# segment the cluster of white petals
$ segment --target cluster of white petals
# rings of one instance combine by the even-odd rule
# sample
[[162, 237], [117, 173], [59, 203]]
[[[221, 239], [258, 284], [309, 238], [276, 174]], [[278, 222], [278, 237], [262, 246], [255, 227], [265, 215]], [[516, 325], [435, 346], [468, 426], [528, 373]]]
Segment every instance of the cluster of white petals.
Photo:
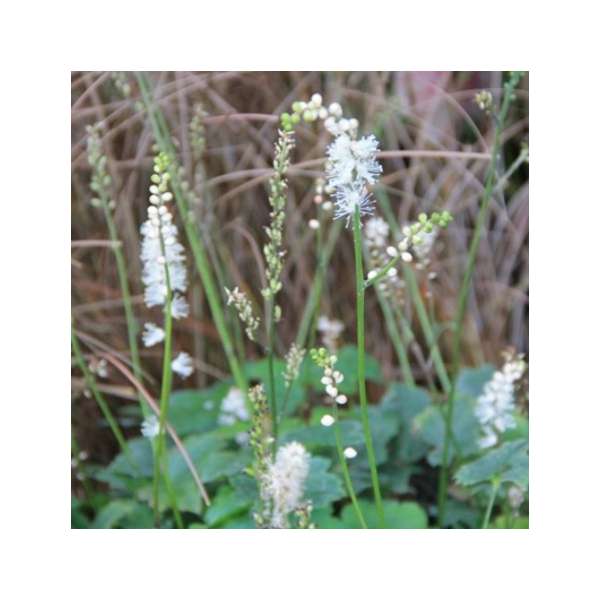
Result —
[[526, 365], [521, 355], [507, 361], [501, 370], [495, 372], [491, 380], [486, 383], [482, 393], [477, 400], [475, 414], [481, 425], [483, 434], [479, 443], [481, 448], [492, 447], [498, 443], [500, 434], [509, 429], [516, 427], [515, 414], [515, 383], [521, 378], [524, 373]]
[[288, 514], [300, 508], [304, 491], [305, 483], [309, 473], [309, 462], [310, 456], [302, 444], [295, 442], [291, 442], [279, 448], [274, 461], [270, 463], [264, 477], [264, 481], [261, 491], [272, 507], [270, 527], [275, 528], [285, 528], [289, 527]]
[[239, 388], [232, 387], [222, 401], [220, 413], [218, 419], [218, 424], [227, 426], [232, 425], [239, 421], [245, 421], [249, 420], [250, 416], [249, 412], [246, 406], [244, 395]]
[[156, 344], [160, 343], [164, 340], [165, 334], [164, 330], [153, 323], [148, 322], [144, 324], [144, 331], [142, 335], [142, 340], [145, 347], [150, 347]]
[[194, 370], [192, 358], [191, 359], [190, 355], [184, 352], [180, 352], [174, 360], [172, 361], [171, 366], [173, 371], [183, 378], [187, 378]]
[[335, 203], [335, 210], [334, 219], [346, 218], [348, 225], [358, 207], [360, 216], [371, 215], [374, 211], [371, 196], [366, 186], [376, 183], [382, 171], [382, 167], [375, 157], [378, 150], [378, 140], [372, 135], [355, 140], [344, 132], [336, 137], [327, 150], [328, 163], [327, 161], [328, 191], [333, 192]]

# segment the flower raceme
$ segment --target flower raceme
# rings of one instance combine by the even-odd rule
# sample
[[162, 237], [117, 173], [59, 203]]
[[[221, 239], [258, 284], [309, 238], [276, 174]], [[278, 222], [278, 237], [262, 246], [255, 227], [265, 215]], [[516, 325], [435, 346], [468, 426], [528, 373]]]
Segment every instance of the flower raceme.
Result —
[[516, 426], [515, 415], [515, 385], [525, 372], [526, 364], [521, 355], [513, 356], [509, 355], [501, 370], [495, 372], [491, 380], [486, 383], [482, 393], [477, 400], [475, 415], [479, 421], [482, 429], [482, 436], [479, 443], [481, 448], [488, 448], [497, 444], [501, 433]]
[[373, 214], [374, 210], [372, 199], [367, 187], [376, 183], [382, 170], [381, 164], [375, 159], [378, 148], [378, 140], [372, 135], [354, 141], [348, 134], [342, 133], [336, 137], [327, 150], [328, 161], [327, 165], [328, 189], [333, 191], [335, 203], [334, 219], [346, 218], [348, 225], [357, 207], [361, 216]]

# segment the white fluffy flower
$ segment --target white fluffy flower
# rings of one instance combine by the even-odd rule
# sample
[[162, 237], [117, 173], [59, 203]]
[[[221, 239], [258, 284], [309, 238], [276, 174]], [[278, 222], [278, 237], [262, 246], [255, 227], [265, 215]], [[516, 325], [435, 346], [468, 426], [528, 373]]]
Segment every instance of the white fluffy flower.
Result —
[[298, 508], [301, 504], [305, 482], [309, 472], [309, 460], [310, 456], [302, 444], [295, 442], [291, 442], [278, 449], [275, 460], [270, 464], [265, 476], [263, 490], [266, 500], [273, 504], [272, 519], [270, 525], [274, 528], [288, 528], [287, 515]]
[[165, 336], [164, 330], [154, 324], [149, 322], [144, 324], [144, 331], [142, 335], [142, 340], [145, 347], [150, 347], [163, 341]]
[[483, 393], [479, 396], [475, 409], [475, 414], [481, 425], [483, 435], [479, 442], [480, 448], [487, 448], [496, 445], [499, 440], [499, 435], [508, 429], [516, 427], [516, 423], [514, 415], [515, 409], [514, 384], [523, 375], [525, 368], [525, 362], [518, 356], [516, 359], [507, 361], [502, 369], [495, 372], [491, 380], [484, 386]]
[[160, 428], [158, 419], [155, 415], [151, 415], [144, 419], [141, 425], [141, 432], [143, 436], [149, 438], [153, 438], [157, 436]]
[[185, 298], [177, 294], [175, 294], [172, 300], [171, 305], [171, 313], [173, 318], [177, 319], [187, 317], [189, 313], [189, 306]]
[[171, 363], [172, 370], [183, 378], [188, 377], [194, 371], [193, 362], [191, 358], [188, 354], [184, 352], [180, 352], [175, 359]]
[[239, 421], [246, 421], [251, 417], [247, 409], [244, 396], [240, 389], [232, 387], [223, 399], [221, 406], [221, 410], [218, 419], [218, 423], [221, 425], [232, 425]]
[[378, 140], [372, 135], [354, 141], [347, 134], [341, 134], [334, 139], [327, 149], [328, 162], [328, 183], [334, 187], [347, 186], [363, 187], [366, 183], [371, 184], [376, 182], [382, 170], [381, 166], [376, 159], [376, 153], [378, 149]]
[[[187, 286], [187, 276], [185, 266], [184, 248], [177, 240], [177, 227], [165, 219], [171, 213], [155, 214], [152, 210], [155, 206], [149, 206], [148, 211], [149, 219], [141, 225], [142, 243], [141, 257], [143, 264], [142, 280], [145, 286], [144, 300], [148, 307], [165, 304], [167, 296], [167, 285], [166, 274], [168, 269], [170, 287], [172, 291], [186, 292]], [[161, 245], [161, 235], [163, 241]]]
[[327, 166], [328, 182], [328, 188], [333, 188], [336, 207], [334, 218], [346, 218], [348, 225], [358, 207], [360, 216], [371, 215], [374, 211], [371, 197], [367, 189], [366, 185], [376, 183], [382, 170], [381, 166], [376, 159], [376, 153], [378, 149], [378, 140], [372, 135], [355, 140], [345, 133], [340, 133], [329, 146], [327, 150], [328, 162]]

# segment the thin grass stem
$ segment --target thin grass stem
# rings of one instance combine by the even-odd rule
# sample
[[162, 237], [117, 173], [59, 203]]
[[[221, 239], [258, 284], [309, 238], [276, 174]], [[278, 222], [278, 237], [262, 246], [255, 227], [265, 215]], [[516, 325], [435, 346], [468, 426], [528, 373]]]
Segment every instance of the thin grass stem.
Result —
[[362, 255], [363, 251], [362, 247], [361, 228], [359, 207], [357, 205], [353, 216], [353, 225], [356, 289], [356, 315], [358, 360], [357, 369], [361, 418], [365, 438], [369, 467], [380, 528], [385, 528], [385, 521], [376, 462], [369, 421], [366, 388], [365, 345], [365, 293]]

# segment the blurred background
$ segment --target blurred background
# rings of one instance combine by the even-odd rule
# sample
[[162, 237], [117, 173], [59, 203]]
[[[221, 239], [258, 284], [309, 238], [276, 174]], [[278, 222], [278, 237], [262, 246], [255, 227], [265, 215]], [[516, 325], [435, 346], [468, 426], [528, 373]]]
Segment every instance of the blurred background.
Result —
[[[455, 219], [435, 241], [427, 271], [436, 276], [419, 278], [420, 292], [431, 317], [444, 361], [450, 361], [448, 323], [453, 315], [481, 195], [493, 134], [493, 119], [473, 100], [480, 89], [488, 89], [497, 103], [503, 94], [501, 72], [150, 72], [155, 99], [164, 112], [191, 192], [198, 224], [220, 285], [240, 286], [260, 308], [264, 273], [262, 250], [269, 213], [267, 180], [271, 169], [279, 117], [296, 100], [308, 100], [315, 91], [323, 95], [324, 103], [339, 102], [348, 116], [360, 119], [360, 135], [373, 133], [381, 140], [383, 175], [374, 193], [379, 199], [384, 195], [400, 226], [414, 221], [419, 213], [448, 209]], [[101, 209], [93, 205], [86, 151], [86, 126], [100, 122], [112, 185], [116, 225], [123, 244], [137, 320], [142, 324], [151, 313], [143, 304], [139, 252], [141, 223], [145, 220], [154, 141], [134, 77], [130, 73], [73, 72], [72, 83], [72, 310], [77, 330], [99, 348], [122, 357], [128, 356], [127, 333], [115, 266]], [[464, 332], [463, 364], [502, 363], [501, 352], [508, 347], [528, 353], [528, 79], [525, 75], [517, 91], [502, 138], [501, 176], [493, 195], [490, 215], [480, 247]], [[315, 275], [319, 251], [331, 230], [331, 219], [323, 220], [318, 231], [308, 225], [317, 215], [316, 188], [330, 136], [322, 126], [298, 125], [289, 178], [288, 206], [284, 245], [287, 249], [279, 302], [284, 315], [278, 329], [277, 352], [282, 357], [294, 340]], [[199, 280], [189, 256], [191, 315], [175, 323], [176, 345], [190, 349], [196, 363], [195, 375], [179, 386], [202, 387], [228, 376], [227, 365]], [[354, 265], [351, 233], [342, 229], [327, 268], [318, 314], [343, 322], [342, 342], [354, 343]], [[72, 390], [72, 421], [79, 449], [99, 462], [108, 462], [117, 449], [109, 430], [96, 427], [100, 414], [94, 400], [85, 396], [82, 375], [74, 370]], [[388, 381], [403, 379], [376, 295], [367, 294], [367, 351], [377, 358]], [[402, 310], [416, 337], [410, 343], [409, 353], [418, 384], [436, 385], [435, 372], [413, 307], [407, 301]], [[136, 394], [117, 373], [96, 364], [102, 372], [101, 389], [116, 407], [134, 405]], [[140, 350], [149, 388], [155, 390], [160, 377], [161, 351], [159, 346]], [[237, 348], [247, 359], [260, 358], [260, 349], [237, 335]], [[128, 419], [125, 409], [122, 424], [138, 433], [139, 419]], [[228, 310], [231, 328], [238, 329], [237, 318]], [[378, 388], [371, 388], [370, 401], [377, 401]]]

